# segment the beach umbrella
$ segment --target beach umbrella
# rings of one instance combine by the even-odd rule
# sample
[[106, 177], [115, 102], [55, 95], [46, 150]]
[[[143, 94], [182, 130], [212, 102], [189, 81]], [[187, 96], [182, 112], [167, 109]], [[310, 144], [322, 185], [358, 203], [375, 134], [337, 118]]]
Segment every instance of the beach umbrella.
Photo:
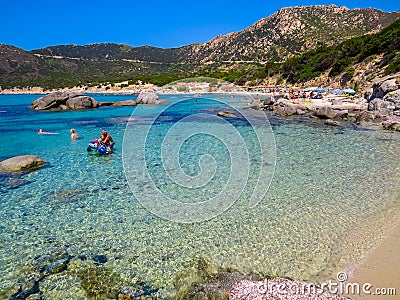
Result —
[[331, 94], [336, 95], [343, 95], [344, 93], [345, 92], [339, 89], [336, 89], [332, 91], [331, 90]]
[[345, 88], [347, 89], [343, 89], [343, 92], [349, 94], [356, 94], [356, 91], [355, 90], [350, 88]]
[[316, 92], [319, 93], [324, 93], [325, 91], [325, 89], [319, 87], [313, 90]]

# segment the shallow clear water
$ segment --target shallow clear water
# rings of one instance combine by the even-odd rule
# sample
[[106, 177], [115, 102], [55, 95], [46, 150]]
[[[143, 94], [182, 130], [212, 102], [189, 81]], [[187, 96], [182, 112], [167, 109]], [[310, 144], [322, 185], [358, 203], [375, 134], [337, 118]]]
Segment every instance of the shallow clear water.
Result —
[[[128, 282], [139, 279], [161, 288], [164, 295], [171, 295], [173, 278], [194, 257], [203, 256], [222, 266], [235, 268], [250, 273], [274, 274], [307, 280], [326, 280], [345, 254], [343, 246], [350, 231], [363, 225], [376, 216], [400, 208], [399, 186], [400, 135], [392, 132], [355, 130], [350, 124], [343, 128], [327, 127], [317, 121], [305, 123], [298, 120], [271, 120], [276, 142], [276, 170], [271, 186], [263, 200], [254, 208], [250, 208], [247, 201], [257, 178], [250, 173], [247, 185], [238, 201], [226, 212], [208, 221], [191, 224], [181, 224], [158, 218], [142, 207], [133, 194], [124, 175], [123, 157], [124, 134], [127, 121], [135, 108], [106, 107], [91, 111], [73, 112], [30, 112], [27, 105], [38, 96], [14, 96], [0, 95], [0, 130], [5, 146], [0, 153], [0, 160], [16, 155], [31, 154], [40, 156], [48, 162], [47, 166], [38, 171], [20, 176], [0, 176], [0, 275], [0, 289], [14, 284], [21, 273], [22, 267], [38, 255], [48, 253], [56, 245], [68, 245], [69, 254], [105, 254], [108, 258], [106, 266], [119, 273]], [[181, 201], [202, 201], [218, 193], [228, 179], [230, 169], [227, 149], [224, 144], [209, 136], [194, 136], [182, 144], [180, 162], [182, 169], [192, 177], [200, 173], [199, 159], [208, 152], [217, 161], [214, 179], [199, 189], [189, 189], [175, 186], [159, 167], [160, 139], [183, 114], [193, 111], [214, 113], [214, 102], [204, 99], [196, 105], [180, 106], [164, 115], [154, 126], [146, 147], [148, 165], [156, 185], [171, 197]], [[99, 136], [102, 128], [107, 128], [117, 144], [113, 155], [100, 157], [87, 154], [87, 142]], [[134, 132], [165, 107], [159, 105], [142, 108], [131, 124]], [[249, 126], [238, 120], [231, 122], [243, 136], [250, 137], [254, 134]], [[189, 131], [200, 123], [206, 127], [214, 127], [216, 123], [203, 120], [190, 120], [186, 127]], [[50, 276], [54, 289], [68, 291], [63, 280]], [[260, 150], [256, 145], [247, 147], [251, 159], [256, 160]], [[69, 128], [75, 128], [82, 138], [71, 142], [69, 136]], [[133, 97], [115, 97], [95, 96], [98, 101], [123, 100]], [[60, 133], [57, 135], [36, 135], [37, 128]], [[181, 100], [182, 96], [164, 96], [170, 102]], [[146, 183], [137, 178], [138, 189], [146, 189]], [[207, 96], [232, 101], [241, 101], [224, 96]]]

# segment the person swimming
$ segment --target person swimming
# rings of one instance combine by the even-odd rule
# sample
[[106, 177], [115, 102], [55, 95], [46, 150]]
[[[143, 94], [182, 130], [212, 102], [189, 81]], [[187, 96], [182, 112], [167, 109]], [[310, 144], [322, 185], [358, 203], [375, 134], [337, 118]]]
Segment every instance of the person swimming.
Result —
[[38, 134], [45, 135], [50, 135], [59, 134], [56, 132], [47, 132], [42, 130], [42, 128], [39, 128], [37, 132]]
[[78, 139], [79, 137], [78, 133], [74, 130], [76, 129], [71, 128], [73, 129], [70, 129], [71, 137], [71, 139]]

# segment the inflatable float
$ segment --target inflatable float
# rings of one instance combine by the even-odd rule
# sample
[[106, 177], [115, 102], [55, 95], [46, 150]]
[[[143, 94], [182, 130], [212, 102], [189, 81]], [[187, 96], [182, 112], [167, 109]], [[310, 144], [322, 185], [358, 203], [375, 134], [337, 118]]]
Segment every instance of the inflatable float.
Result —
[[87, 151], [89, 152], [103, 154], [110, 154], [112, 151], [114, 144], [115, 143], [110, 143], [110, 145], [111, 151], [108, 150], [106, 145], [98, 140], [97, 139], [92, 141], [88, 144]]

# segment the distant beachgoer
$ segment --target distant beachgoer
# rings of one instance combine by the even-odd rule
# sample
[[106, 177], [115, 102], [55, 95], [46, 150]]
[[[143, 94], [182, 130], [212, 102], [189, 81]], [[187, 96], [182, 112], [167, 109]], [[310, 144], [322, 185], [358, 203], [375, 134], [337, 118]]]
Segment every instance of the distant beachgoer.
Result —
[[107, 147], [108, 151], [111, 151], [111, 143], [114, 144], [114, 142], [111, 136], [111, 135], [108, 134], [106, 130], [103, 130], [99, 139], [100, 142], [104, 143]]
[[56, 132], [48, 132], [44, 131], [40, 128], [39, 130], [38, 128], [38, 134], [46, 135], [59, 134]]
[[75, 129], [70, 129], [71, 137], [71, 139], [75, 139], [79, 138], [79, 136], [77, 132], [76, 133]]

